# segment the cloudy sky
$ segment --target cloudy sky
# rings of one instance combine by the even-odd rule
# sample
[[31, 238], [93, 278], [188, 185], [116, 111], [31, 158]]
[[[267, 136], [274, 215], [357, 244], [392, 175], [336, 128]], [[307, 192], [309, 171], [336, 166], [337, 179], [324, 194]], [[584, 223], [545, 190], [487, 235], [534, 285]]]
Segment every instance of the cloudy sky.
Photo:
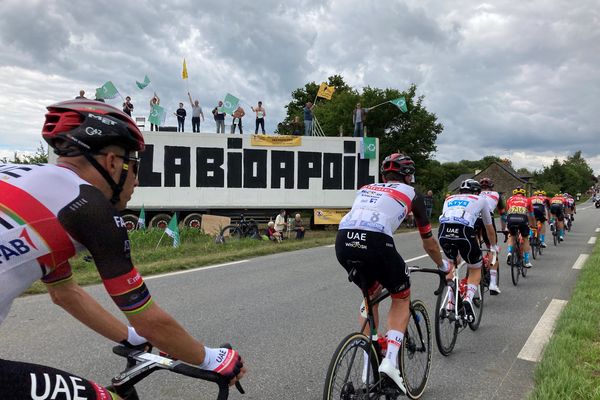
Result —
[[[404, 88], [415, 82], [428, 110], [436, 114], [445, 128], [437, 143], [437, 160], [479, 159], [486, 154], [510, 157], [516, 167], [539, 168], [580, 149], [594, 170], [600, 174], [600, 6], [597, 0], [473, 1], [469, 0], [335, 1], [320, 0], [231, 2], [188, 0], [138, 1], [61, 1], [4, 0], [0, 1], [0, 157], [10, 155], [12, 151], [32, 151], [37, 148], [46, 105], [75, 96], [81, 88], [91, 97], [96, 87], [111, 79], [123, 95], [131, 95], [139, 115], [147, 115], [151, 89], [161, 97], [161, 104], [172, 111], [186, 98], [187, 86], [181, 78], [181, 61], [187, 59], [190, 89], [207, 113], [229, 91], [250, 105], [261, 99], [266, 107], [268, 132], [283, 118], [292, 91], [310, 81], [320, 82], [334, 74], [341, 74], [350, 85], [360, 91], [364, 86]], [[140, 92], [134, 85], [147, 74], [153, 82], [151, 88]], [[202, 131], [214, 130], [212, 118], [207, 119]], [[246, 118], [246, 130], [253, 124], [251, 118]], [[120, 98], [109, 102], [120, 106]]]

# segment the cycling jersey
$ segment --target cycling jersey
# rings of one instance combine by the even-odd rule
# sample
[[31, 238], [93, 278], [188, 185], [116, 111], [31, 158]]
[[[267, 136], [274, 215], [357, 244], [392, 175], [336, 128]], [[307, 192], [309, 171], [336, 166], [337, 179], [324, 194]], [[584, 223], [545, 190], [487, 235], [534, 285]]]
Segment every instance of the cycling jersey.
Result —
[[491, 211], [489, 207], [489, 202], [483, 197], [473, 194], [457, 194], [447, 197], [444, 203], [442, 214], [439, 218], [439, 223], [455, 223], [468, 226], [473, 228], [478, 217], [481, 216], [485, 225], [491, 224]]
[[507, 201], [506, 205], [508, 215], [512, 214], [533, 215], [533, 207], [532, 203], [530, 199], [522, 195], [514, 195], [510, 197]]
[[547, 212], [550, 208], [549, 200], [548, 197], [541, 195], [535, 195], [530, 198], [534, 211], [534, 215], [537, 221], [546, 222], [546, 216]]
[[0, 324], [5, 317], [14, 299], [24, 291], [37, 279], [51, 285], [67, 281], [73, 276], [68, 260], [86, 248], [91, 253], [106, 290], [120, 309], [125, 313], [140, 312], [152, 302], [151, 296], [143, 280], [133, 265], [130, 256], [130, 243], [124, 222], [116, 210], [99, 190], [82, 179], [74, 172], [65, 167], [45, 164], [27, 165], [0, 164], [0, 264]]
[[565, 197], [561, 196], [555, 196], [550, 199], [550, 204], [551, 206], [556, 204], [565, 207], [567, 206], [567, 201]]
[[489, 208], [492, 213], [497, 209], [500, 214], [504, 213], [505, 207], [504, 201], [501, 195], [495, 191], [480, 191], [480, 196], [484, 198], [488, 203]]
[[358, 192], [350, 212], [343, 217], [338, 229], [353, 229], [383, 233], [391, 237], [393, 233], [400, 225], [406, 216], [412, 211], [415, 217], [416, 224], [422, 237], [431, 237], [431, 227], [427, 218], [422, 195], [416, 193], [413, 187], [403, 183], [395, 182], [388, 183], [377, 183], [364, 186]]

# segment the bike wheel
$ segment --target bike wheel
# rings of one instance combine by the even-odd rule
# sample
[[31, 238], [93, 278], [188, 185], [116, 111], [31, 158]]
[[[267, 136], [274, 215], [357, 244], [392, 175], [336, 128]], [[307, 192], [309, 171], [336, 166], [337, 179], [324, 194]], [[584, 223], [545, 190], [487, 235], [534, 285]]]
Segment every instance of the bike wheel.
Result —
[[234, 225], [228, 225], [223, 228], [220, 234], [222, 238], [223, 236], [224, 241], [240, 240], [242, 237], [242, 232], [240, 228]]
[[482, 318], [484, 306], [484, 289], [480, 282], [477, 292], [473, 299], [473, 303], [475, 307], [475, 319], [473, 322], [469, 323], [469, 327], [472, 331], [476, 331], [479, 327]]
[[511, 270], [511, 275], [512, 281], [514, 286], [517, 286], [519, 278], [520, 273], [519, 269], [519, 265], [520, 261], [517, 259], [518, 255], [518, 252], [517, 252], [514, 247], [511, 253], [511, 264], [510, 262]]
[[430, 371], [432, 354], [431, 344], [431, 324], [425, 304], [419, 300], [415, 300], [411, 302], [411, 311], [409, 320], [402, 347], [398, 355], [398, 362], [407, 392], [406, 395], [411, 399], [417, 399], [421, 397], [426, 387], [428, 380]]
[[556, 230], [556, 229], [552, 232], [553, 238], [553, 242], [555, 246], [557, 246], [558, 238], [558, 234]]
[[[349, 335], [341, 341], [334, 353], [328, 369], [323, 395], [323, 400], [356, 399], [369, 399], [374, 390], [379, 385], [380, 379], [378, 370], [379, 358], [373, 346], [369, 344], [369, 339], [361, 333], [356, 332]], [[369, 366], [365, 372], [365, 359], [369, 353], [370, 355]], [[368, 389], [366, 386], [367, 376], [370, 383]]]
[[537, 240], [534, 236], [530, 241], [531, 252], [534, 260], [537, 258], [537, 254], [536, 254], [538, 250], [537, 244]]
[[448, 283], [437, 297], [435, 315], [435, 322], [436, 332], [435, 330], [436, 343], [439, 351], [442, 355], [447, 356], [451, 353], [455, 345], [458, 333], [458, 323], [456, 319], [455, 311], [449, 312], [447, 309], [448, 300], [450, 295], [454, 296], [453, 291]]

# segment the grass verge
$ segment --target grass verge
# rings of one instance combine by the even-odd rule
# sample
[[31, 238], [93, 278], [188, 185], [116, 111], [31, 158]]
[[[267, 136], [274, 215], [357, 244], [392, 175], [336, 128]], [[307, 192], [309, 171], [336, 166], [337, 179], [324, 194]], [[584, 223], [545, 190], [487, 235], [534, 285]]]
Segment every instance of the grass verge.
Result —
[[[132, 258], [136, 267], [142, 276], [146, 276], [216, 264], [276, 253], [333, 244], [337, 231], [326, 230], [308, 231], [303, 240], [288, 239], [280, 243], [250, 239], [235, 241], [226, 240], [225, 244], [216, 244], [213, 237], [202, 233], [196, 229], [184, 229], [180, 232], [181, 244], [178, 248], [172, 248], [172, 239], [165, 235], [161, 241], [162, 230], [135, 231], [130, 233], [131, 249]], [[81, 285], [87, 285], [100, 283], [100, 279], [94, 263], [85, 261], [84, 257], [89, 253], [83, 253], [71, 260], [72, 267], [75, 280]], [[24, 294], [36, 294], [46, 292], [45, 285], [38, 280]]]
[[529, 400], [600, 399], [600, 247], [596, 245], [593, 253], [587, 261], [581, 273], [572, 298], [563, 311], [557, 322], [554, 334], [545, 350], [543, 358], [537, 367], [535, 373], [535, 387]]

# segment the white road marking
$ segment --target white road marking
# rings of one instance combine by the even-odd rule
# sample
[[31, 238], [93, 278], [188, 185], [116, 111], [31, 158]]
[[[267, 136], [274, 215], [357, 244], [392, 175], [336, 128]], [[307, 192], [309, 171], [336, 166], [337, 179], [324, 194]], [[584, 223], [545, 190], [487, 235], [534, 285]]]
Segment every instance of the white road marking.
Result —
[[597, 239], [596, 237], [591, 237], [588, 241], [587, 243], [590, 244], [595, 244]]
[[335, 247], [335, 244], [333, 244], [324, 246], [326, 248], [330, 248]]
[[540, 319], [518, 355], [519, 359], [536, 362], [540, 361], [544, 348], [550, 339], [554, 330], [555, 323], [562, 310], [568, 302], [566, 300], [552, 299], [546, 310]]
[[583, 266], [586, 260], [588, 259], [589, 255], [590, 254], [580, 254], [573, 266], [572, 269], [582, 269]]
[[595, 231], [596, 232], [600, 232], [600, 228], [596, 228]]
[[232, 262], [197, 268], [174, 272], [151, 276], [145, 277], [144, 280], [148, 280], [166, 277], [182, 274], [199, 271], [200, 270], [207, 270], [224, 267], [238, 264], [243, 263], [250, 260], [241, 260]]
[[409, 259], [405, 260], [405, 262], [411, 262], [424, 258], [428, 257], [428, 254], [424, 254], [424, 255], [419, 256]]

